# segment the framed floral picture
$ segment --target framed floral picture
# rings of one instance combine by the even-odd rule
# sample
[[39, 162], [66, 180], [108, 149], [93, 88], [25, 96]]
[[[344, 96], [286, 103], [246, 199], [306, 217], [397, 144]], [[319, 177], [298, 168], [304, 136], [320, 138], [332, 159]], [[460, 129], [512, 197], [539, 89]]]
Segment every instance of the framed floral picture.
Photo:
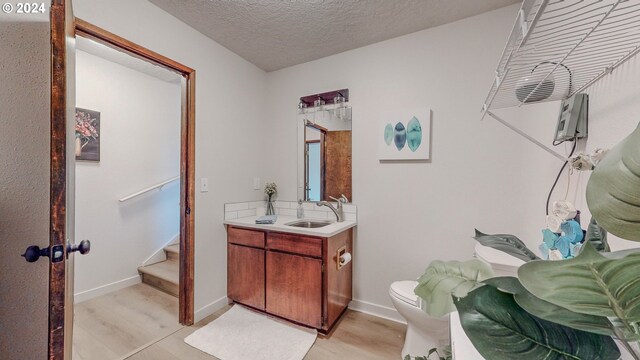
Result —
[[75, 152], [76, 160], [95, 161], [100, 161], [100, 112], [80, 108], [76, 108], [75, 119]]

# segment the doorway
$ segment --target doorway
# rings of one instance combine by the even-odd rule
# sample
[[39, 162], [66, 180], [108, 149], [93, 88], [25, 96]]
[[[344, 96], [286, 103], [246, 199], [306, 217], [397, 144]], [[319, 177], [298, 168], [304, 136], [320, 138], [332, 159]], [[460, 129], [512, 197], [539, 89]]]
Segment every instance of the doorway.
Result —
[[181, 92], [181, 75], [81, 36], [76, 36], [75, 187], [75, 239], [90, 239], [92, 249], [88, 255], [75, 257], [74, 272], [74, 304], [73, 359], [107, 360], [124, 358], [153, 342], [183, 328], [178, 321], [180, 196], [179, 192]]
[[[177, 330], [183, 325], [193, 325], [194, 311], [193, 304], [194, 288], [194, 222], [195, 146], [195, 71], [187, 67], [80, 19], [75, 19], [75, 30], [76, 42], [91, 41], [142, 61], [153, 67], [158, 67], [175, 75], [178, 90], [174, 93], [179, 99], [179, 108], [176, 112], [180, 120], [177, 128], [180, 135], [176, 145], [178, 153], [177, 174], [119, 199], [120, 203], [142, 198], [149, 192], [170, 191], [172, 187], [177, 196], [174, 200], [179, 221], [173, 246], [164, 246], [159, 250], [160, 254], [166, 256], [166, 262], [176, 264], [177, 272], [177, 283], [173, 291], [169, 291], [160, 284], [156, 284], [160, 288], [177, 296], [177, 300], [173, 300], [171, 295], [155, 290], [144, 284], [138, 284], [96, 297], [94, 303], [87, 306], [83, 302], [76, 312], [77, 318], [90, 319], [85, 327], [91, 327], [91, 316], [107, 316], [110, 322], [124, 326], [116, 326], [109, 331], [116, 336], [111, 339], [123, 346], [116, 358], [122, 358], [135, 353]], [[88, 343], [93, 344], [100, 343], [88, 338], [89, 333], [79, 328], [76, 335], [68, 320], [65, 324], [65, 353], [69, 355], [72, 344], [69, 338], [83, 338]], [[76, 138], [76, 159], [79, 156], [91, 159], [92, 147]], [[69, 305], [73, 301], [73, 279], [67, 278], [66, 298]], [[67, 263], [68, 274], [73, 274], [73, 256]], [[106, 334], [98, 333], [90, 334], [104, 342]], [[155, 303], [157, 312], [149, 312], [149, 303]], [[96, 352], [89, 354], [89, 358], [95, 358], [94, 354], [99, 353], [99, 346], [92, 346]], [[150, 326], [145, 329], [141, 322], [152, 319]], [[153, 262], [153, 257], [159, 257], [156, 251], [144, 263]], [[119, 302], [120, 308], [117, 312], [111, 307]], [[127, 252], [127, 246], [120, 246], [119, 252]], [[90, 109], [83, 109], [85, 115], [91, 115]], [[145, 136], [145, 131], [140, 131], [138, 136]], [[138, 323], [132, 326], [138, 313]], [[66, 320], [70, 319], [68, 306]], [[93, 318], [104, 325], [105, 321]], [[74, 345], [74, 355], [79, 356]], [[108, 358], [110, 354], [102, 354], [104, 358]], [[113, 262], [119, 262], [116, 255]], [[88, 154], [82, 154], [86, 148]]]
[[179, 273], [179, 322], [184, 325], [193, 325], [194, 310], [193, 306], [194, 260], [194, 230], [195, 166], [195, 70], [116, 35], [83, 20], [75, 18], [75, 36], [92, 40], [174, 72], [181, 76], [181, 124], [180, 147], [180, 196]]
[[325, 183], [324, 179], [325, 169], [325, 139], [327, 130], [319, 125], [308, 122], [304, 128], [305, 140], [304, 158], [305, 166], [305, 200], [310, 201], [322, 201], [324, 198], [324, 191]]

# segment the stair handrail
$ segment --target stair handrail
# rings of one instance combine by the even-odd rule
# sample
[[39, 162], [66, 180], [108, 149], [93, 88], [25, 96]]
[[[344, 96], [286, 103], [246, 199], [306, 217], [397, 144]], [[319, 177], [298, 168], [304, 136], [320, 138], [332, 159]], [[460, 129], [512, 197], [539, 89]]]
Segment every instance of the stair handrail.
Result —
[[159, 183], [139, 191], [123, 198], [119, 199], [119, 202], [124, 202], [134, 198], [148, 192], [158, 188], [160, 189], [168, 184], [180, 179], [180, 176], [177, 176]]

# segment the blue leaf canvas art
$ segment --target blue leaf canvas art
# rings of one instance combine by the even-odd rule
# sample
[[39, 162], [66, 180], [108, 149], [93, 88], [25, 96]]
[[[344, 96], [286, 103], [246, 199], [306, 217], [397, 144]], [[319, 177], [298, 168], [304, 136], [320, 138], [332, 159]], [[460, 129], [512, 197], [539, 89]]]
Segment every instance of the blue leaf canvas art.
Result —
[[386, 124], [384, 131], [384, 140], [387, 145], [391, 145], [392, 142], [394, 137], [394, 130], [392, 125], [390, 124]]
[[418, 119], [414, 116], [408, 123], [406, 132], [407, 134], [407, 144], [411, 151], [415, 152], [420, 146], [422, 142], [422, 128]]
[[406, 141], [406, 130], [404, 126], [401, 122], [398, 122], [395, 127], [394, 134], [394, 141], [396, 148], [400, 151], [404, 148]]
[[401, 110], [380, 114], [378, 137], [379, 159], [384, 161], [387, 160], [426, 160], [430, 159], [430, 147], [431, 111], [428, 109], [413, 109]]

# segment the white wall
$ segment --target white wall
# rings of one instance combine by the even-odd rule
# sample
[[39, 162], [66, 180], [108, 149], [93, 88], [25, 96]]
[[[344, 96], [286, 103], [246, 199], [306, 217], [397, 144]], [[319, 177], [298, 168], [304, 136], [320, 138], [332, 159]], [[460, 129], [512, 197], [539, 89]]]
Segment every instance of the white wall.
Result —
[[158, 8], [143, 0], [118, 0], [108, 1], [74, 0], [76, 16], [184, 64], [196, 70], [196, 178], [209, 177], [210, 189], [208, 193], [196, 192], [195, 207], [195, 298], [196, 320], [208, 314], [217, 306], [225, 304], [226, 288], [226, 234], [223, 225], [223, 204], [227, 202], [262, 199], [263, 192], [252, 190], [253, 176], [260, 176], [267, 164], [260, 155], [272, 140], [265, 137], [267, 125], [264, 100], [266, 76], [263, 71]]
[[118, 199], [179, 175], [180, 153], [181, 90], [180, 83], [170, 83], [87, 53], [77, 50], [76, 61], [76, 106], [100, 112], [100, 162], [76, 161], [76, 242], [90, 238], [92, 247], [89, 255], [76, 257], [75, 276], [75, 288], [76, 300], [83, 300], [102, 292], [92, 290], [129, 280], [126, 284], [138, 279], [137, 268], [151, 255], [179, 234], [179, 181], [169, 184], [160, 191], [156, 190], [120, 204]]
[[[418, 277], [432, 259], [469, 259], [473, 251], [473, 227], [488, 232], [507, 232], [519, 235], [533, 247], [538, 243], [537, 237], [544, 224], [544, 203], [548, 189], [560, 163], [491, 119], [479, 122], [479, 111], [493, 78], [495, 68], [518, 8], [514, 6], [267, 74], [143, 0], [102, 2], [75, 0], [76, 14], [80, 17], [197, 69], [197, 177], [210, 177], [211, 192], [196, 195], [196, 309], [204, 316], [225, 293], [226, 269], [225, 233], [222, 224], [222, 203], [262, 199], [262, 192], [251, 189], [253, 175], [276, 181], [281, 191], [279, 199], [292, 200], [296, 198], [296, 107], [299, 96], [349, 87], [353, 109], [353, 132], [354, 200], [359, 206], [354, 281], [355, 298], [374, 311], [390, 314], [387, 290], [391, 281]], [[428, 163], [380, 163], [377, 159], [376, 126], [379, 114], [391, 108], [417, 105], [428, 105], [433, 111], [432, 160]], [[637, 92], [632, 86], [637, 79], [637, 61], [634, 69], [623, 68], [593, 88], [601, 99], [592, 98], [591, 136], [587, 148], [612, 145], [633, 129], [638, 108], [633, 99]], [[551, 115], [537, 123], [523, 119], [515, 121], [545, 139], [550, 139], [558, 106], [548, 103], [541, 112]], [[534, 120], [541, 117], [526, 107], [519, 111]], [[269, 149], [271, 157], [258, 156]]]
[[[418, 278], [432, 259], [471, 259], [475, 242], [472, 238], [475, 227], [487, 232], [518, 232], [521, 226], [519, 206], [511, 202], [520, 192], [520, 178], [513, 177], [514, 164], [521, 154], [520, 141], [499, 124], [488, 120], [480, 122], [480, 108], [493, 79], [495, 68], [518, 8], [513, 6], [423, 31], [268, 74], [269, 113], [273, 139], [268, 146], [275, 152], [266, 171], [283, 189], [280, 199], [296, 199], [296, 103], [300, 96], [349, 87], [353, 114], [353, 199], [359, 210], [354, 265], [354, 297], [358, 306], [391, 316], [388, 288], [392, 281]], [[380, 163], [377, 158], [378, 115], [399, 106], [424, 106], [432, 108], [432, 160], [427, 163]]]
[[49, 24], [46, 18], [41, 22], [33, 22], [30, 17], [25, 16], [12, 22], [0, 15], [0, 223], [0, 249], [3, 257], [0, 263], [0, 344], [2, 358], [11, 359], [30, 358], [43, 360], [47, 356], [48, 292], [48, 257], [30, 264], [21, 256], [29, 245], [47, 247], [49, 242], [49, 180], [50, 66]]
[[[640, 121], [640, 89], [637, 85], [640, 81], [640, 60], [637, 56], [585, 91], [590, 95], [589, 128], [588, 139], [579, 141], [576, 153], [583, 152], [589, 153], [597, 148], [611, 148], [632, 132]], [[515, 199], [525, 211], [524, 221], [520, 235], [529, 247], [536, 248], [541, 241], [541, 230], [545, 225], [545, 215], [544, 210], [547, 194], [563, 162], [528, 142], [521, 140], [522, 160], [525, 165], [519, 167], [523, 188], [521, 196]], [[550, 146], [560, 108], [559, 101], [542, 104], [530, 105], [517, 110], [509, 109], [502, 112], [509, 115], [508, 120], [539, 140]], [[585, 198], [586, 186], [591, 172], [575, 172], [571, 177], [568, 200], [574, 203], [582, 213], [581, 219], [583, 228], [587, 226], [591, 218]], [[567, 187], [567, 172], [565, 172], [558, 184], [551, 201], [564, 198]], [[623, 240], [609, 234], [613, 250], [639, 246], [637, 243]], [[559, 153], [568, 155], [570, 151], [570, 144], [556, 148]]]

